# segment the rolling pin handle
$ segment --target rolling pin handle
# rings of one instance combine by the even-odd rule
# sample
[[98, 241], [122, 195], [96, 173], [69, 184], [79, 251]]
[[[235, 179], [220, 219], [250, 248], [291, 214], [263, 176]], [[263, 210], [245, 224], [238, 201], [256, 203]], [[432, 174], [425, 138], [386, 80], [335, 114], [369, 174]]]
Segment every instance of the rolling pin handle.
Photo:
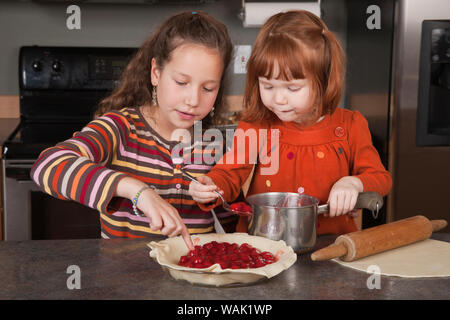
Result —
[[322, 249], [318, 250], [311, 254], [311, 259], [314, 261], [321, 261], [328, 260], [336, 258], [343, 256], [347, 254], [347, 248], [342, 244], [333, 244], [329, 246]]
[[432, 225], [433, 232], [435, 232], [445, 228], [447, 225], [448, 224], [447, 221], [442, 219], [443, 220], [432, 220], [430, 221]]

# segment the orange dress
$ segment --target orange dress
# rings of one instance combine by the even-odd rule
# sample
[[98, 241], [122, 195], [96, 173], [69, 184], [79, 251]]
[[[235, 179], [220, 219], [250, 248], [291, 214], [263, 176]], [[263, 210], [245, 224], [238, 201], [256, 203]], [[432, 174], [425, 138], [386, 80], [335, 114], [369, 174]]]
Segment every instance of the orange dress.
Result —
[[[358, 111], [337, 108], [332, 115], [327, 115], [319, 122], [308, 128], [300, 128], [293, 122], [274, 121], [270, 123], [258, 124], [241, 121], [235, 133], [232, 148], [212, 170], [207, 174], [224, 193], [224, 198], [231, 203], [237, 198], [243, 184], [251, 172], [254, 163], [256, 162], [254, 174], [247, 195], [268, 192], [301, 192], [316, 197], [321, 204], [326, 203], [332, 186], [343, 176], [355, 176], [361, 180], [365, 191], [374, 191], [384, 196], [390, 191], [392, 184], [391, 177], [382, 164], [379, 155], [372, 143], [367, 121]], [[343, 234], [357, 230], [354, 220], [348, 215], [330, 218], [319, 215], [317, 234]], [[248, 138], [245, 146], [238, 142], [238, 129], [242, 129]], [[221, 203], [219, 198], [215, 204], [200, 205], [201, 210], [208, 210]], [[255, 140], [259, 146], [255, 149]]]

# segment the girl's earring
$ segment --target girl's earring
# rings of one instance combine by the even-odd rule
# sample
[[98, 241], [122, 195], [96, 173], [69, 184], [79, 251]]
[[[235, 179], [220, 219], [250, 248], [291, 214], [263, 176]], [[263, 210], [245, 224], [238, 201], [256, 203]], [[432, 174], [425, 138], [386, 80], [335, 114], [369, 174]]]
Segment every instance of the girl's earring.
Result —
[[214, 115], [214, 108], [215, 110], [214, 106], [210, 112], [210, 117], [213, 117]]
[[152, 90], [152, 105], [156, 106], [158, 105], [157, 98], [156, 87], [154, 86]]

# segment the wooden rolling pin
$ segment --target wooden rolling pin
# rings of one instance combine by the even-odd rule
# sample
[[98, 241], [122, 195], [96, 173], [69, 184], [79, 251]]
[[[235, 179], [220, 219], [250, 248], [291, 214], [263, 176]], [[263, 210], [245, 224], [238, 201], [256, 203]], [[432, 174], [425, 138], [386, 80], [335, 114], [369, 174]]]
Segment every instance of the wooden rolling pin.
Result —
[[433, 232], [443, 229], [447, 226], [446, 220], [429, 220], [423, 216], [419, 215], [413, 217], [355, 232], [339, 236], [332, 245], [319, 250], [312, 253], [311, 258], [314, 261], [321, 261], [336, 258], [346, 261], [353, 261], [368, 256], [423, 240], [428, 239]]

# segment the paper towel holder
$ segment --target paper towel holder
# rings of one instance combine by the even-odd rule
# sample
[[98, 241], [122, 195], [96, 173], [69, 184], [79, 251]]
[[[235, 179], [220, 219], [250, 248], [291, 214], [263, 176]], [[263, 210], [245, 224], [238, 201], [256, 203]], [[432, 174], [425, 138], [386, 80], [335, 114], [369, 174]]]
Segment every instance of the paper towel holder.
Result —
[[291, 10], [299, 10], [301, 9], [309, 11], [315, 14], [320, 18], [321, 16], [321, 8], [320, 4], [321, 0], [314, 1], [308, 0], [309, 1], [281, 2], [266, 2], [255, 0], [242, 0], [242, 5], [238, 15], [239, 19], [243, 22], [243, 28], [260, 28], [269, 17], [280, 12], [283, 12]]

